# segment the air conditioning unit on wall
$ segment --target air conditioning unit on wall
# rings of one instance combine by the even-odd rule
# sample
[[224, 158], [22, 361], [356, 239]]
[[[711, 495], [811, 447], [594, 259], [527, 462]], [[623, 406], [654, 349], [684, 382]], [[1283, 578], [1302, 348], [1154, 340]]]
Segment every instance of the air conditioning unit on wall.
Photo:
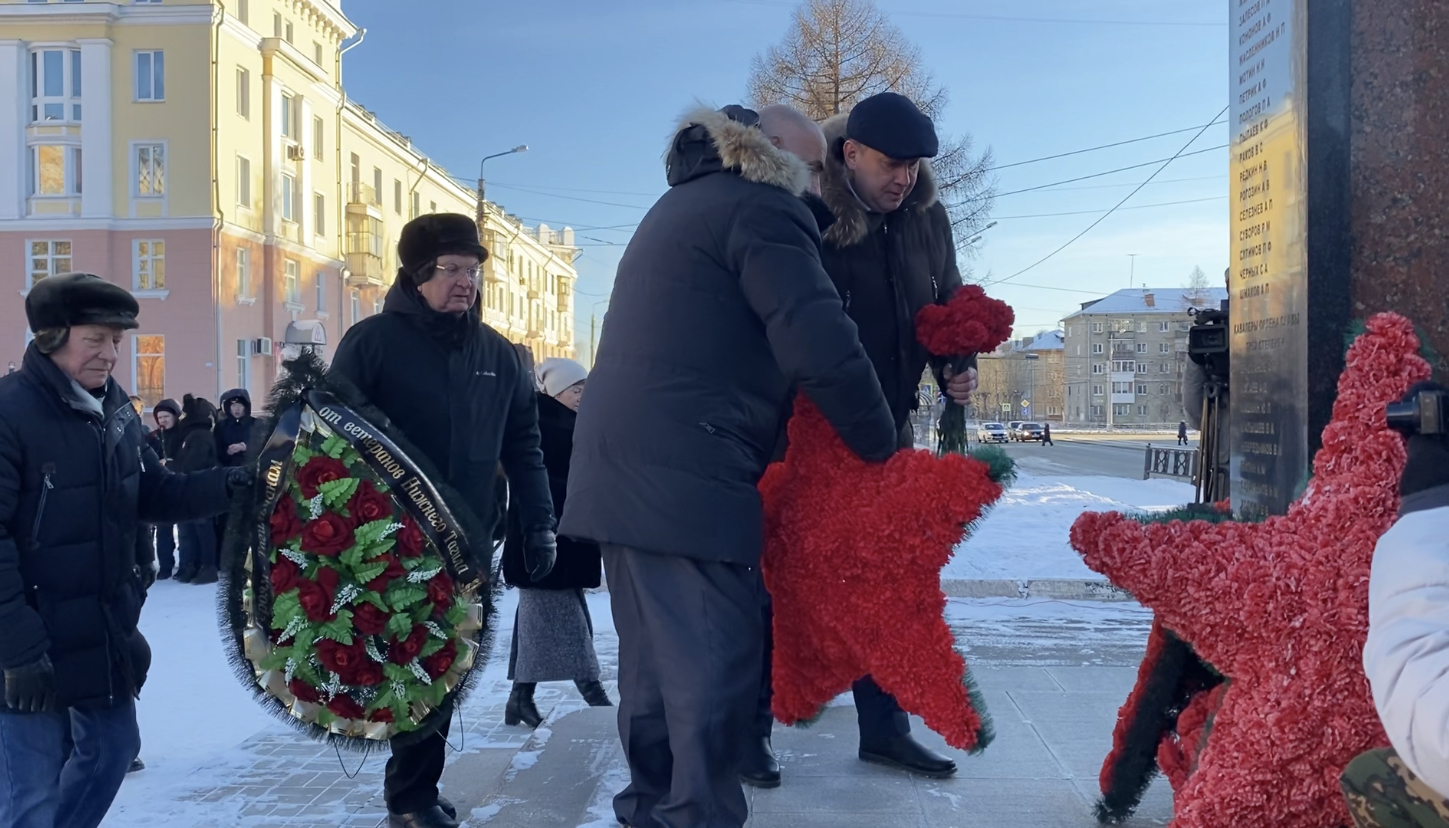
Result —
[[287, 156], [289, 160], [297, 161], [306, 160], [306, 155], [305, 148], [299, 144], [288, 144], [286, 150]]
[[253, 341], [253, 353], [260, 356], [271, 356], [273, 353], [273, 340], [268, 337], [261, 337]]

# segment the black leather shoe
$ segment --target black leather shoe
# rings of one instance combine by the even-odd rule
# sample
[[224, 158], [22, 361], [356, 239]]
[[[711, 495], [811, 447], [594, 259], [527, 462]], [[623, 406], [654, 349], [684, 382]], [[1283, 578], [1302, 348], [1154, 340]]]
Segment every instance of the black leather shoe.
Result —
[[537, 728], [542, 722], [542, 717], [537, 709], [533, 698], [536, 685], [532, 683], [515, 682], [505, 709], [505, 724], [511, 726], [517, 725], [521, 723], [531, 728]]
[[179, 570], [174, 576], [174, 581], [181, 583], [191, 583], [196, 576], [196, 570]]
[[200, 569], [196, 575], [190, 582], [192, 585], [206, 585], [219, 583], [219, 573], [216, 567], [207, 566]]
[[455, 820], [457, 819], [457, 810], [453, 803], [440, 795], [437, 800], [437, 807], [443, 811], [447, 816]]
[[575, 682], [577, 688], [588, 705], [601, 707], [614, 706], [601, 682], [597, 681], [587, 682]]
[[896, 737], [885, 743], [870, 745], [862, 744], [858, 754], [860, 759], [866, 762], [891, 767], [928, 778], [949, 778], [958, 771], [955, 762], [930, 750], [916, 741], [910, 734]]
[[758, 739], [748, 740], [744, 760], [741, 765], [740, 780], [743, 784], [753, 787], [766, 789], [777, 788], [782, 784], [781, 770], [768, 736]]
[[405, 814], [389, 814], [388, 821], [389, 828], [459, 828], [459, 823], [454, 819], [450, 817], [439, 807], [434, 807], [420, 812]]
[[132, 774], [145, 770], [145, 763], [139, 758], [135, 758], [129, 767], [127, 773]]

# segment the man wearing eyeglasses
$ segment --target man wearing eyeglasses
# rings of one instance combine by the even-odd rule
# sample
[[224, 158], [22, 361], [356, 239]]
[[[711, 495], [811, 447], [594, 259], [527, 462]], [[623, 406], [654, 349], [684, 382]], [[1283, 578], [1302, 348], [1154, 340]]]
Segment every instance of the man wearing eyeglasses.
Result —
[[[388, 417], [410, 444], [402, 448], [432, 465], [430, 469], [474, 507], [476, 520], [463, 523], [489, 531], [496, 521], [495, 472], [501, 462], [514, 499], [521, 505], [525, 535], [524, 563], [534, 581], [551, 571], [556, 556], [551, 494], [541, 452], [533, 380], [510, 341], [480, 321], [479, 267], [488, 257], [472, 218], [457, 214], [429, 214], [413, 220], [403, 228], [397, 250], [401, 266], [381, 313], [352, 326], [341, 342], [330, 370], [351, 382], [367, 401]], [[395, 741], [384, 781], [390, 828], [457, 828], [456, 813], [436, 788], [443, 772], [449, 711], [445, 711], [440, 729], [420, 740]], [[489, 537], [469, 538], [473, 550], [490, 549]], [[479, 561], [480, 567], [491, 572], [490, 561]]]

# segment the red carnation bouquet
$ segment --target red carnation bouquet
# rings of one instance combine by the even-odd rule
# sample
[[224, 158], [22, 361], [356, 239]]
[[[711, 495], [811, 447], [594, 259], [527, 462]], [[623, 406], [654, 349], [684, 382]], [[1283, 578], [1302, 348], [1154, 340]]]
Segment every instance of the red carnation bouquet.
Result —
[[355, 731], [368, 725], [384, 725], [373, 739], [417, 729], [426, 711], [436, 709], [470, 664], [472, 643], [464, 629], [470, 607], [458, 594], [439, 553], [393, 493], [345, 439], [333, 433], [315, 449], [300, 441], [292, 453], [293, 470], [270, 517], [270, 584], [272, 595], [269, 651], [257, 663], [258, 670], [280, 677], [294, 714], [321, 727]]
[[[953, 377], [974, 367], [977, 354], [991, 351], [1010, 338], [1014, 321], [1014, 312], [1005, 302], [988, 297], [981, 286], [967, 285], [958, 289], [945, 304], [928, 305], [920, 310], [916, 317], [916, 334], [918, 342], [933, 356], [946, 359]], [[967, 452], [966, 417], [964, 408], [947, 399], [939, 424], [938, 454]]]

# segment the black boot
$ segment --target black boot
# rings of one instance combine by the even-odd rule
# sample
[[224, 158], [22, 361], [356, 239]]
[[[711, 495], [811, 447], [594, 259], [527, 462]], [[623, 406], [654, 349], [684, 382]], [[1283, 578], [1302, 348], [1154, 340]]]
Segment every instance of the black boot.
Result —
[[588, 705], [599, 707], [611, 707], [613, 704], [601, 682], [596, 680], [587, 682], [575, 681], [576, 686]]
[[219, 580], [219, 573], [217, 568], [212, 566], [207, 566], [200, 569], [194, 578], [189, 582], [195, 585], [217, 584]]
[[428, 809], [414, 813], [404, 814], [389, 814], [388, 821], [389, 828], [459, 828], [459, 823], [454, 819], [449, 817], [438, 805]]
[[129, 774], [136, 773], [145, 770], [145, 763], [138, 757], [132, 761], [127, 772]]
[[532, 683], [515, 682], [505, 709], [505, 724], [512, 726], [522, 723], [530, 728], [537, 728], [543, 720], [534, 702], [534, 693], [536, 684]]
[[744, 759], [741, 765], [740, 780], [743, 784], [758, 788], [778, 788], [781, 784], [782, 778], [779, 764], [773, 751], [770, 738], [766, 737], [747, 740]]
[[861, 760], [894, 768], [929, 778], [949, 778], [958, 771], [954, 761], [938, 754], [920, 744], [908, 733], [878, 744], [861, 744], [858, 755]]
[[437, 799], [437, 807], [443, 811], [447, 816], [455, 820], [457, 819], [457, 810], [451, 801], [439, 795]]
[[183, 568], [174, 575], [174, 581], [181, 583], [192, 583], [196, 576], [196, 570]]

